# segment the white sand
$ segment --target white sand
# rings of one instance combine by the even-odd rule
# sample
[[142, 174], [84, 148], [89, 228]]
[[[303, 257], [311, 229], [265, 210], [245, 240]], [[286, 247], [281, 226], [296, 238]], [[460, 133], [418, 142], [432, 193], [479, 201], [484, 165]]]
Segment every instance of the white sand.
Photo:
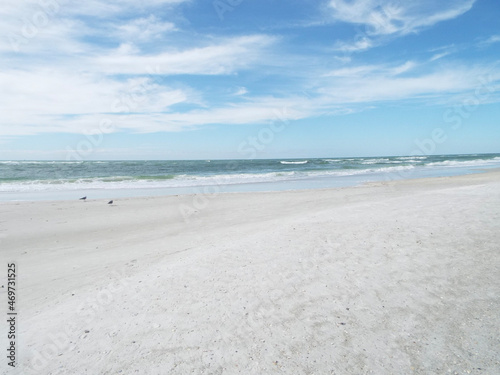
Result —
[[[488, 173], [458, 177], [380, 183], [362, 187], [312, 191], [225, 194], [207, 198], [208, 204], [185, 222], [178, 209], [207, 197], [177, 196], [118, 200], [110, 207], [105, 200], [7, 203], [0, 204], [1, 285], [5, 283], [6, 262], [15, 261], [18, 266], [18, 357], [21, 368], [11, 371], [3, 354], [0, 360], [0, 373], [11, 374], [457, 374], [500, 374], [500, 171]], [[1, 321], [2, 349], [7, 347], [5, 318]], [[0, 304], [7, 306], [4, 288]]]

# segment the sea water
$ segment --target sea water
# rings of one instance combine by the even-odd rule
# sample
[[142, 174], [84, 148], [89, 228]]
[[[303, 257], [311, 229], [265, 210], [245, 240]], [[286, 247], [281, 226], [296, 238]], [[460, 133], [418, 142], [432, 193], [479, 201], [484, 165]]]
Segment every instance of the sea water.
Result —
[[75, 199], [82, 195], [86, 195], [90, 198], [109, 198], [177, 194], [192, 194], [208, 192], [270, 191], [338, 187], [359, 185], [365, 182], [456, 175], [478, 172], [482, 169], [500, 167], [500, 154], [476, 154], [472, 155], [431, 155], [372, 157], [246, 160], [191, 160], [103, 161], [0, 161], [0, 200], [6, 201], [21, 200], [40, 200]]

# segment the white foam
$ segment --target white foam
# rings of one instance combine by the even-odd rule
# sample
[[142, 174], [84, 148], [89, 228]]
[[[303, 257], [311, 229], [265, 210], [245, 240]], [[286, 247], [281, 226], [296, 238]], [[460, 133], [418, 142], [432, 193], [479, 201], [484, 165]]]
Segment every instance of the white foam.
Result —
[[361, 164], [369, 165], [372, 164], [376, 164], [385, 163], [389, 162], [389, 159], [385, 158], [376, 158], [374, 159], [370, 159], [362, 161]]
[[0, 184], [0, 192], [13, 192], [81, 190], [102, 189], [133, 189], [156, 188], [176, 188], [215, 185], [232, 185], [237, 184], [260, 183], [307, 179], [312, 178], [338, 177], [380, 173], [414, 168], [411, 166], [399, 166], [397, 167], [390, 167], [366, 169], [351, 169], [323, 171], [290, 171], [282, 172], [226, 174], [199, 176], [201, 175], [178, 175], [171, 179], [160, 180], [156, 179], [140, 179], [124, 176], [93, 178], [82, 178], [74, 180], [39, 180], [19, 182], [9, 182]]
[[440, 162], [435, 162], [427, 164], [427, 166], [436, 167], [444, 166], [451, 167], [475, 167], [484, 165], [485, 166], [493, 164], [497, 164], [500, 163], [500, 157], [496, 157], [492, 159], [483, 160], [485, 159], [463, 161], [451, 160], [447, 160]]
[[298, 164], [304, 164], [308, 163], [308, 160], [304, 160], [306, 161], [280, 161], [281, 164], [293, 164], [291, 165]]
[[[357, 165], [363, 164], [367, 166], [357, 169], [338, 169], [307, 171], [279, 171], [256, 173], [238, 173], [232, 174], [223, 172], [215, 175], [190, 175], [186, 174], [176, 175], [171, 178], [140, 178], [128, 176], [99, 177], [89, 178], [18, 181], [0, 182], [0, 192], [30, 192], [53, 191], [69, 191], [97, 189], [136, 189], [159, 188], [178, 188], [214, 185], [226, 185], [260, 183], [339, 177], [358, 176], [391, 173], [419, 168], [423, 170], [427, 168], [466, 167], [491, 166], [500, 163], [500, 157], [495, 157], [490, 159], [462, 161], [456, 160], [448, 160], [431, 163], [425, 166], [415, 166], [412, 161], [417, 162], [417, 158], [422, 159], [428, 157], [406, 157], [399, 161], [386, 158], [377, 158], [351, 159], [357, 161]], [[282, 164], [306, 164], [308, 160], [300, 161], [281, 161]], [[322, 159], [329, 162], [343, 162], [349, 159]], [[1, 163], [31, 163], [22, 161], [18, 162], [5, 161]], [[404, 163], [408, 165], [396, 165]], [[81, 163], [79, 162], [67, 162], [71, 163]]]
[[426, 159], [429, 157], [427, 156], [404, 156], [402, 157], [397, 157], [397, 159], [404, 160], [411, 160], [415, 159], [416, 160], [421, 160]]

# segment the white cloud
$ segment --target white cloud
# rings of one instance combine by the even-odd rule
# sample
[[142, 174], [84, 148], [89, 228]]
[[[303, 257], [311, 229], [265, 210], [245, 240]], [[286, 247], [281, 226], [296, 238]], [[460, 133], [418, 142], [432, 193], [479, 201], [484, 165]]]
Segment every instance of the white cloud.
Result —
[[[412, 60], [395, 64], [352, 64], [353, 58], [346, 56], [336, 58], [343, 62], [350, 62], [351, 66], [326, 72], [314, 68], [317, 55], [299, 57], [281, 54], [276, 36], [256, 35], [216, 37], [208, 35], [189, 38], [191, 45], [182, 45], [170, 34], [181, 32], [173, 19], [165, 20], [151, 14], [153, 7], [177, 5], [184, 0], [124, 1], [90, 1], [71, 5], [68, 1], [54, 0], [51, 17], [22, 47], [19, 55], [7, 53], [0, 65], [0, 107], [5, 108], [0, 126], [0, 137], [52, 132], [65, 133], [95, 132], [103, 118], [113, 122], [115, 131], [125, 130], [135, 132], [179, 131], [208, 124], [254, 124], [276, 119], [276, 112], [285, 110], [287, 120], [300, 119], [325, 113], [348, 113], [357, 107], [368, 107], [382, 101], [408, 100], [453, 95], [475, 89], [478, 84], [476, 78], [486, 69], [479, 66], [448, 66], [430, 72]], [[474, 1], [443, 2], [435, 3], [426, 0], [414, 4], [373, 0], [338, 1], [331, 1], [335, 18], [341, 21], [365, 25], [367, 32], [352, 43], [338, 43], [335, 50], [346, 52], [362, 51], [372, 48], [388, 35], [401, 35], [416, 31], [440, 21], [453, 18], [470, 9]], [[0, 33], [15, 30], [22, 36], [22, 24], [15, 24], [24, 16], [32, 20], [41, 9], [37, 0], [19, 3], [19, 8], [9, 3], [0, 12], [6, 21], [0, 28]], [[176, 80], [183, 80], [179, 75], [224, 75], [216, 85], [226, 84], [223, 97], [206, 97], [194, 88], [169, 81], [175, 75]], [[257, 94], [264, 85], [252, 86], [253, 80], [234, 81], [242, 71], [249, 69], [259, 79], [267, 79], [271, 73], [279, 75], [276, 87], [269, 87], [266, 94]], [[308, 95], [300, 97], [291, 93], [275, 97], [276, 92], [285, 92], [281, 79], [292, 92], [308, 91]], [[82, 14], [100, 19], [100, 23], [88, 24], [76, 16]], [[9, 39], [0, 40], [0, 52], [12, 51]], [[144, 49], [148, 42], [155, 42], [154, 52]], [[448, 50], [438, 50], [434, 59], [440, 58]], [[487, 43], [496, 43], [500, 38], [493, 35]], [[88, 37], [98, 38], [100, 43], [85, 41]], [[212, 82], [214, 77], [202, 77]]]
[[380, 0], [330, 0], [330, 8], [334, 20], [364, 26], [363, 30], [358, 31], [354, 41], [349, 42], [343, 41], [337, 42], [334, 48], [339, 51], [350, 53], [364, 51], [379, 45], [390, 36], [399, 36], [414, 33], [443, 21], [454, 19], [469, 11], [477, 0], [443, 0], [438, 2], [433, 0], [409, 1], [394, 0], [390, 1]]
[[356, 78], [371, 76], [375, 75], [384, 76], [395, 76], [409, 71], [417, 66], [416, 62], [408, 61], [401, 65], [394, 66], [378, 65], [363, 65], [346, 68], [337, 69], [329, 72], [324, 76], [328, 77], [358, 77]]
[[480, 43], [481, 46], [486, 47], [500, 42], [500, 35], [493, 35], [491, 36], [485, 40], [481, 42]]
[[150, 17], [135, 19], [127, 23], [116, 25], [113, 31], [117, 38], [120, 38], [124, 40], [151, 40], [159, 37], [165, 33], [168, 32], [176, 31], [177, 29], [174, 23], [162, 21], [153, 15], [148, 16]]
[[112, 124], [105, 128], [111, 128], [113, 132], [124, 131], [124, 130], [136, 133], [145, 133], [170, 131], [180, 131], [209, 124], [224, 124], [239, 125], [261, 123], [269, 121], [294, 120], [307, 117], [312, 113], [311, 102], [305, 101], [301, 98], [287, 98], [283, 99], [267, 97], [251, 101], [207, 109], [184, 112], [161, 113], [149, 111], [142, 113], [92, 113], [59, 118], [49, 116], [45, 118], [38, 117], [38, 121], [42, 122], [42, 126], [27, 124], [11, 127], [0, 127], [0, 136], [4, 135], [9, 136], [18, 135], [39, 134], [43, 132], [54, 132], [95, 134], [100, 132], [99, 127], [103, 121]]
[[318, 90], [324, 100], [332, 104], [347, 105], [359, 103], [366, 104], [389, 101], [428, 99], [435, 97], [443, 98], [460, 93], [470, 93], [474, 94], [475, 90], [483, 86], [483, 78], [488, 76], [492, 87], [497, 84], [500, 79], [500, 73], [493, 73], [497, 70], [490, 66], [482, 66], [442, 67], [436, 71], [418, 74], [399, 76], [399, 72], [403, 71], [407, 72], [415, 67], [411, 62], [395, 68], [371, 66], [354, 67], [347, 70], [341, 70], [330, 73], [330, 80], [327, 76]]
[[236, 96], [240, 96], [244, 95], [248, 93], [248, 91], [246, 87], [239, 87], [235, 93], [233, 94]]
[[69, 44], [75, 44], [74, 36], [82, 30], [82, 24], [76, 20], [62, 17], [63, 2], [54, 0], [45, 2], [48, 4], [42, 6], [42, 2], [30, 0], [15, 3], [7, 2], [0, 7], [0, 17], [4, 20], [0, 24], [0, 52], [24, 54], [49, 50], [52, 53], [55, 49], [64, 51]]
[[348, 53], [353, 52], [357, 52], [366, 50], [372, 48], [374, 44], [373, 40], [365, 36], [360, 36], [357, 41], [349, 42], [337, 42], [334, 48], [335, 50]]
[[147, 1], [115, 0], [111, 1], [97, 0], [92, 0], [81, 2], [70, 2], [66, 0], [26, 0], [19, 2], [5, 2], [0, 9], [0, 16], [2, 20], [0, 27], [0, 52], [31, 53], [54, 53], [54, 51], [76, 53], [92, 50], [81, 40], [87, 36], [106, 38], [114, 38], [121, 41], [134, 40], [151, 40], [167, 32], [175, 31], [177, 26], [171, 21], [163, 21], [153, 14], [164, 7], [170, 7], [190, 0], [153, 0]]
[[131, 53], [122, 48], [107, 55], [95, 57], [88, 63], [96, 69], [107, 74], [145, 74], [155, 72], [155, 74], [206, 74], [210, 75], [219, 74], [231, 74], [237, 69], [242, 69], [260, 61], [266, 48], [273, 44], [275, 38], [263, 35], [253, 35], [226, 39], [204, 47], [193, 48], [180, 51], [163, 52], [155, 55], [150, 55]]
[[333, 17], [337, 20], [350, 23], [363, 24], [370, 27], [369, 34], [390, 34], [396, 32], [401, 23], [402, 13], [402, 9], [399, 4], [395, 5], [390, 3], [374, 0], [356, 0], [352, 1], [340, 0], [332, 0], [329, 5], [333, 11]]
[[[121, 1], [91, 1], [72, 4], [62, 0], [28, 0], [15, 5], [10, 3], [0, 8], [0, 14], [5, 21], [0, 27], [0, 32], [8, 36], [0, 39], [0, 51], [4, 55], [0, 63], [0, 107], [4, 109], [0, 126], [0, 135], [6, 136], [35, 134], [51, 132], [72, 133], [93, 132], [103, 118], [113, 119], [118, 129], [128, 129], [136, 132], [162, 128], [171, 129], [200, 125], [204, 112], [175, 113], [173, 108], [180, 103], [192, 108], [203, 106], [205, 100], [199, 92], [186, 85], [175, 83], [166, 84], [164, 75], [185, 74], [234, 74], [240, 70], [265, 61], [265, 51], [276, 41], [274, 37], [259, 35], [215, 38], [209, 35], [193, 39], [191, 45], [180, 47], [179, 41], [158, 45], [160, 52], [146, 53], [140, 48], [142, 42], [154, 42], [163, 35], [177, 31], [175, 23], [150, 14], [153, 8], [179, 4], [185, 0]], [[208, 120], [236, 118], [235, 109], [230, 106], [224, 110], [220, 107], [214, 109]], [[251, 118], [260, 119], [266, 117], [254, 108]], [[16, 37], [17, 49], [13, 47], [8, 35]], [[99, 43], [88, 41], [88, 37], [99, 39]], [[120, 45], [113, 50], [109, 50], [109, 45]], [[90, 17], [90, 21], [82, 19], [82, 15]], [[245, 93], [240, 89], [238, 93], [241, 97]], [[97, 23], [91, 17], [100, 17]], [[239, 114], [246, 113], [243, 107]]]
[[423, 0], [416, 2], [411, 2], [395, 0], [391, 1], [375, 0], [330, 0], [330, 6], [333, 11], [333, 15], [334, 19], [348, 23], [361, 24], [366, 26], [366, 35], [408, 34], [443, 21], [455, 18], [461, 15], [471, 9], [476, 0], [445, 0], [437, 2], [433, 0]]
[[[0, 39], [0, 50], [4, 55], [0, 63], [0, 107], [4, 109], [0, 126], [0, 135], [22, 135], [52, 132], [72, 133], [93, 132], [103, 118], [111, 118], [125, 129], [139, 131], [165, 126], [165, 119], [176, 125], [170, 127], [197, 125], [198, 121], [174, 121], [170, 116], [175, 105], [182, 104], [197, 107], [204, 101], [200, 93], [186, 85], [166, 83], [163, 76], [161, 81], [157, 75], [188, 74], [231, 74], [263, 60], [266, 48], [274, 44], [275, 38], [262, 35], [216, 38], [207, 35], [194, 40], [192, 45], [177, 47], [179, 43], [161, 44], [162, 52], [145, 54], [139, 47], [141, 42], [150, 42], [177, 29], [174, 23], [148, 14], [152, 7], [178, 4], [184, 0], [124, 1], [92, 1], [75, 4], [60, 0], [47, 0], [43, 8], [38, 1], [25, 1], [15, 6], [10, 3], [0, 9], [0, 14], [7, 21], [0, 26], [0, 32], [17, 36], [18, 50], [14, 49], [9, 38]], [[32, 34], [24, 33], [23, 24], [37, 19], [40, 13], [47, 15], [43, 24], [33, 25]], [[79, 19], [80, 15], [106, 17], [110, 18], [96, 24]], [[132, 17], [135, 10], [142, 10], [147, 16]], [[101, 40], [96, 44], [86, 40], [89, 36]], [[106, 46], [118, 44], [117, 48], [110, 50]], [[119, 21], [124, 14], [127, 21]], [[221, 113], [213, 118], [224, 118]]]
[[[9, 136], [47, 132], [90, 133], [97, 131], [101, 120], [112, 121], [114, 131], [127, 131], [141, 133], [167, 131], [180, 131], [209, 124], [222, 124], [239, 125], [261, 123], [278, 119], [276, 113], [289, 120], [295, 120], [323, 114], [343, 114], [382, 102], [425, 99], [430, 102], [466, 93], [473, 93], [484, 84], [480, 78], [488, 76], [490, 90], [497, 89], [500, 81], [500, 73], [491, 67], [479, 66], [444, 67], [430, 73], [418, 73], [420, 66], [411, 61], [398, 65], [367, 65], [332, 71], [327, 74], [317, 75], [317, 87], [306, 95], [279, 98], [268, 96], [255, 97], [235, 96], [233, 103], [213, 103], [202, 109], [198, 106], [196, 93], [186, 89], [165, 88], [156, 84], [152, 78], [137, 78], [118, 83], [108, 79], [99, 80], [96, 76], [51, 75], [47, 72], [19, 73], [15, 84], [11, 75], [0, 74], [0, 85], [9, 89], [1, 94], [0, 102], [11, 109], [6, 115], [0, 130], [0, 135]], [[191, 104], [193, 109], [186, 111], [177, 111], [175, 104]], [[36, 76], [44, 78], [35, 80]]]
[[0, 84], [3, 88], [0, 94], [0, 100], [1, 106], [9, 110], [3, 112], [0, 134], [7, 135], [34, 134], [41, 132], [80, 132], [93, 128], [97, 124], [80, 122], [77, 127], [73, 127], [74, 119], [89, 115], [101, 117], [107, 113], [159, 112], [168, 111], [171, 106], [180, 103], [189, 103], [197, 100], [196, 94], [188, 89], [171, 88], [158, 85], [152, 78], [135, 78], [124, 81], [115, 81], [105, 77], [89, 74], [77, 75], [66, 72], [55, 72], [48, 69], [29, 72], [19, 71], [0, 72]]
[[435, 61], [447, 56], [451, 54], [450, 50], [445, 52], [439, 53], [432, 56], [429, 61]]
[[434, 54], [430, 57], [429, 62], [432, 62], [453, 54], [458, 52], [463, 47], [457, 46], [454, 44], [450, 44], [452, 45], [448, 45], [436, 48], [431, 49], [427, 52], [430, 52]]
[[408, 61], [403, 64], [399, 66], [397, 66], [391, 69], [391, 75], [399, 75], [410, 71], [416, 67], [417, 65], [416, 63], [411, 61]]

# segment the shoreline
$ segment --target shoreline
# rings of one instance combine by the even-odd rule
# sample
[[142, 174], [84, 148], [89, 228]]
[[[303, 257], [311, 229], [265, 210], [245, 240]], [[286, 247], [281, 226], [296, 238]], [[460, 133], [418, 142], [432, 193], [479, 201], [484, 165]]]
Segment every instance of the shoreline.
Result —
[[432, 178], [460, 176], [464, 176], [492, 171], [500, 170], [496, 165], [491, 167], [463, 168], [452, 169], [450, 168], [419, 172], [412, 171], [396, 172], [371, 176], [371, 179], [364, 175], [358, 175], [338, 177], [330, 177], [299, 179], [271, 182], [220, 184], [214, 184], [180, 187], [168, 187], [161, 188], [157, 187], [112, 189], [98, 188], [86, 189], [21, 192], [0, 192], [0, 204], [11, 202], [65, 201], [75, 200], [82, 196], [94, 197], [94, 199], [126, 199], [199, 194], [212, 194], [215, 190], [216, 194], [236, 193], [277, 192], [334, 189], [341, 188], [358, 187], [366, 184]]
[[[18, 356], [24, 374], [74, 373], [86, 371], [93, 373], [164, 373], [298, 373], [407, 373], [418, 374], [477, 371], [496, 373], [500, 368], [498, 356], [500, 345], [494, 334], [500, 323], [500, 294], [498, 246], [500, 239], [500, 169], [468, 175], [368, 183], [362, 186], [330, 189], [219, 194], [205, 201], [202, 195], [189, 195], [120, 199], [109, 207], [104, 200], [72, 201], [2, 202], [0, 218], [3, 224], [0, 240], [6, 259], [18, 264], [20, 315]], [[196, 212], [184, 220], [181, 207], [193, 207]]]

